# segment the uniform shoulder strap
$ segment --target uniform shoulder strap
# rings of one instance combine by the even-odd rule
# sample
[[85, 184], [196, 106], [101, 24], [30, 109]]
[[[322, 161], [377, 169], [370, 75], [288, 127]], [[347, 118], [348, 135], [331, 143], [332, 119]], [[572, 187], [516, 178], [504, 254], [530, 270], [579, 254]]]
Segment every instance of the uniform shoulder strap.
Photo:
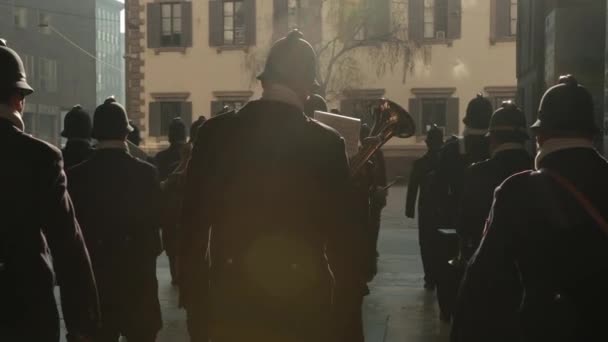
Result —
[[608, 238], [608, 223], [599, 211], [583, 193], [577, 189], [575, 185], [566, 178], [554, 171], [544, 168], [538, 171], [542, 174], [546, 174], [565, 190], [571, 194], [581, 206], [596, 223], [601, 229], [605, 234]]

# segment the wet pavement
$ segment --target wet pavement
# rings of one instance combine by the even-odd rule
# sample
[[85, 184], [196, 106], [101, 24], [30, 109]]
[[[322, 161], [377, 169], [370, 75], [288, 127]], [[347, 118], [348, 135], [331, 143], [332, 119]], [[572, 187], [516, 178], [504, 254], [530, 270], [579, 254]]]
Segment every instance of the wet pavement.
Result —
[[[403, 214], [404, 210], [405, 187], [396, 187], [391, 190], [387, 208], [384, 210], [379, 245], [380, 256], [377, 276], [370, 285], [371, 293], [364, 301], [364, 317], [366, 342], [443, 342], [448, 340], [450, 325], [438, 321], [439, 314], [434, 293], [423, 290], [423, 275], [418, 244], [416, 225], [414, 220], [406, 219]], [[159, 334], [157, 342], [188, 342], [184, 311], [177, 309], [177, 293], [175, 288], [170, 285], [170, 276], [166, 257], [162, 255], [158, 261], [159, 296], [163, 313], [164, 328]]]

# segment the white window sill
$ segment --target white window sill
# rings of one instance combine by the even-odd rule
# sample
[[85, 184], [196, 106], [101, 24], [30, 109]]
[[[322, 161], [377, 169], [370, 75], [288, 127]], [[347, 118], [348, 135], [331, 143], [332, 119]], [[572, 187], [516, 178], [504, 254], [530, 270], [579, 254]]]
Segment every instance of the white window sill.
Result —
[[184, 54], [186, 53], [187, 47], [183, 47], [179, 46], [181, 47], [164, 47], [154, 48], [154, 53], [157, 55], [161, 53], [167, 53], [178, 52]]
[[219, 54], [225, 51], [238, 51], [249, 52], [250, 46], [248, 45], [222, 45], [224, 46], [220, 46], [216, 47], [217, 51], [218, 55]]

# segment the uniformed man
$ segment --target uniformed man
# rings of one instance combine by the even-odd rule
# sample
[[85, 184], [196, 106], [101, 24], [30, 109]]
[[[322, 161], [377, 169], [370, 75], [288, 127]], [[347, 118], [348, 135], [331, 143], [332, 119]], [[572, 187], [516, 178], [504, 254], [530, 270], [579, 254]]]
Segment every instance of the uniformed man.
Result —
[[91, 143], [92, 125], [90, 116], [80, 105], [76, 105], [67, 113], [64, 119], [64, 129], [61, 134], [61, 136], [67, 139], [66, 145], [62, 150], [64, 160], [65, 168], [68, 169], [84, 161], [90, 157], [94, 151], [94, 149]]
[[[593, 148], [593, 138], [599, 131], [594, 121], [594, 105], [590, 93], [571, 76], [562, 76], [557, 85], [548, 90], [541, 101], [538, 121], [532, 126], [539, 148], [535, 163], [536, 170], [520, 173], [507, 179], [496, 191], [492, 209], [482, 242], [468, 266], [461, 292], [462, 309], [457, 317], [452, 335], [452, 341], [514, 341], [512, 331], [522, 332], [517, 340], [530, 341], [607, 341], [608, 277], [608, 202], [604, 199], [608, 189], [608, 162]], [[519, 315], [506, 332], [502, 312], [512, 310], [513, 306], [518, 308]], [[523, 297], [513, 298], [510, 284], [518, 281], [523, 287]]]
[[[208, 328], [209, 338], [215, 342], [264, 341], [270, 342], [313, 341], [363, 341], [362, 330], [358, 325], [366, 275], [362, 272], [366, 258], [359, 253], [364, 249], [364, 226], [350, 221], [349, 168], [343, 139], [332, 129], [306, 117], [304, 113], [304, 103], [314, 88], [316, 71], [316, 55], [310, 44], [296, 30], [275, 43], [270, 51], [264, 72], [259, 76], [264, 90], [262, 98], [249, 103], [238, 112], [221, 115], [208, 120], [199, 130], [188, 172], [179, 254], [180, 290], [182, 303], [187, 307], [208, 307], [207, 318], [197, 325], [202, 330]], [[202, 258], [206, 255], [209, 266], [201, 273]], [[197, 341], [207, 341], [204, 330]]]
[[[462, 195], [465, 171], [473, 163], [489, 159], [489, 144], [486, 136], [493, 110], [491, 102], [480, 94], [469, 102], [463, 122], [465, 126], [463, 137], [455, 137], [449, 140], [442, 149], [436, 180], [439, 202], [439, 228], [455, 230], [457, 222], [457, 214], [462, 204]], [[454, 233], [445, 234], [440, 230], [438, 245], [439, 254], [437, 258], [438, 262], [437, 275], [439, 277], [437, 287], [437, 295], [441, 313], [440, 318], [444, 321], [450, 321], [457, 292], [460, 278], [463, 270], [459, 263], [455, 263], [453, 268], [448, 265], [449, 261], [458, 256], [459, 244], [458, 236]]]
[[93, 137], [99, 141], [95, 154], [88, 160], [70, 170], [68, 174], [70, 192], [73, 196], [78, 218], [82, 225], [97, 279], [103, 321], [101, 333], [98, 340], [116, 342], [121, 334], [131, 342], [152, 342], [161, 327], [160, 305], [158, 300], [156, 270], [156, 259], [161, 250], [159, 230], [160, 222], [160, 187], [155, 167], [130, 155], [127, 151], [126, 137], [131, 130], [125, 109], [111, 97], [97, 108], [94, 115]]
[[444, 136], [443, 131], [434, 125], [428, 130], [425, 142], [428, 148], [427, 153], [419, 159], [414, 162], [407, 190], [406, 210], [405, 211], [406, 217], [414, 218], [416, 210], [416, 202], [418, 202], [418, 218], [419, 242], [424, 272], [424, 289], [433, 290], [437, 284], [437, 280], [435, 272], [437, 261], [435, 255], [438, 224], [437, 220], [438, 214], [438, 207], [436, 189], [434, 190], [436, 173], [439, 165], [439, 156], [443, 143]]
[[491, 119], [488, 133], [491, 158], [475, 164], [468, 168], [465, 175], [464, 188], [461, 207], [456, 227], [461, 240], [465, 242], [463, 246], [463, 257], [468, 260], [479, 245], [485, 223], [491, 207], [495, 188], [511, 175], [534, 168], [532, 158], [526, 150], [524, 144], [528, 138], [525, 114], [513, 103], [509, 101], [502, 103], [501, 107], [494, 113]]
[[[170, 122], [168, 136], [170, 146], [156, 155], [154, 159], [154, 163], [158, 169], [161, 182], [166, 180], [179, 164], [182, 158], [183, 151], [187, 143], [187, 137], [186, 126], [180, 117], [176, 117]], [[164, 249], [169, 260], [170, 272], [173, 286], [177, 284], [176, 263], [175, 257], [176, 251], [176, 229], [177, 221], [172, 207], [176, 204], [174, 200], [173, 196], [164, 196], [163, 207], [165, 214], [163, 217], [162, 236]]]
[[25, 134], [22, 116], [25, 106], [25, 97], [34, 92], [27, 82], [22, 61], [15, 51], [6, 47], [4, 41], [0, 41], [0, 177], [3, 181], [0, 197], [0, 315], [0, 341], [25, 341], [58, 342], [60, 338], [59, 317], [53, 291], [56, 280], [61, 292], [61, 305], [69, 341], [88, 341], [95, 335], [99, 320], [96, 286], [89, 258], [66, 185], [61, 152], [51, 145]]

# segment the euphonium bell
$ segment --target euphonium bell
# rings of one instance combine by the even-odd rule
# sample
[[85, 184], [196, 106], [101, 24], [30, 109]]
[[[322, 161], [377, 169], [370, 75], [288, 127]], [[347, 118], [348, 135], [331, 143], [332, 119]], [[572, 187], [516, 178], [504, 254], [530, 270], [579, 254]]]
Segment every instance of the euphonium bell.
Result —
[[351, 177], [356, 177], [361, 171], [373, 155], [389, 140], [393, 137], [408, 138], [414, 135], [416, 130], [414, 120], [406, 109], [387, 99], [381, 99], [375, 113], [374, 124], [370, 136], [362, 140], [362, 146], [360, 150], [351, 160]]

